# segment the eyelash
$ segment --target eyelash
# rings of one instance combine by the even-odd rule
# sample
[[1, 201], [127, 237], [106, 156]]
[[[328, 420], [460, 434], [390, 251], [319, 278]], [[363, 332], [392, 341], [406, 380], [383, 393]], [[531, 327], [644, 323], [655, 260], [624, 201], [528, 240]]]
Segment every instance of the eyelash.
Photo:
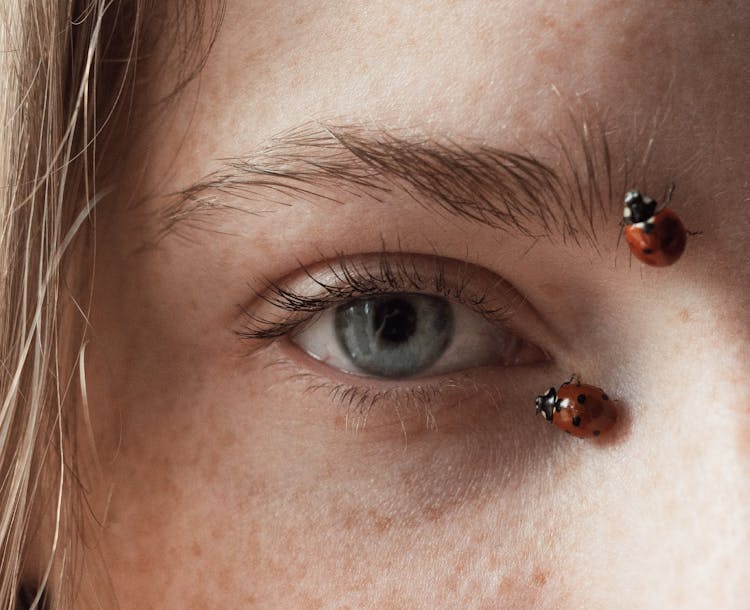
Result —
[[306, 295], [276, 283], [268, 282], [263, 290], [257, 292], [256, 296], [279, 313], [279, 319], [271, 320], [257, 316], [247, 309], [243, 309], [243, 325], [238, 334], [242, 339], [251, 340], [273, 339], [289, 334], [314, 319], [322, 311], [358, 298], [398, 292], [428, 292], [456, 301], [497, 324], [503, 324], [511, 317], [515, 304], [511, 302], [494, 303], [488, 288], [477, 291], [471, 285], [473, 276], [467, 263], [460, 266], [467, 272], [461, 275], [458, 283], [446, 273], [446, 263], [436, 258], [433, 273], [428, 277], [418, 269], [413, 257], [400, 253], [380, 252], [374, 269], [365, 263], [339, 256], [336, 263], [327, 264], [326, 269], [337, 283], [333, 284], [319, 280], [306, 266], [301, 268], [305, 275], [321, 292], [315, 295]]
[[[437, 429], [435, 404], [440, 404], [447, 392], [456, 387], [458, 382], [455, 377], [439, 380], [431, 383], [401, 387], [379, 388], [339, 383], [326, 380], [315, 374], [294, 372], [290, 376], [305, 383], [304, 393], [324, 392], [327, 399], [337, 407], [345, 412], [347, 428], [357, 431], [365, 428], [369, 415], [379, 407], [388, 405], [396, 416], [405, 434], [404, 421], [418, 415], [424, 420], [426, 430]], [[289, 366], [288, 362], [280, 361], [275, 364], [285, 367]], [[474, 384], [473, 390], [480, 391], [480, 384]]]

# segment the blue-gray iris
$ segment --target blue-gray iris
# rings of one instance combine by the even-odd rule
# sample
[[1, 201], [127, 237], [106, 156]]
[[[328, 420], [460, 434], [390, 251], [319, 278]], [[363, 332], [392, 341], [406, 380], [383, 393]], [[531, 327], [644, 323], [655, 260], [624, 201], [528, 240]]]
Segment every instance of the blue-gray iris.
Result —
[[453, 335], [453, 312], [450, 304], [446, 299], [422, 294], [392, 294], [360, 299], [338, 306], [335, 315], [335, 326], [338, 342], [358, 370], [368, 374], [394, 378], [412, 376], [426, 369], [437, 361], [447, 348]]

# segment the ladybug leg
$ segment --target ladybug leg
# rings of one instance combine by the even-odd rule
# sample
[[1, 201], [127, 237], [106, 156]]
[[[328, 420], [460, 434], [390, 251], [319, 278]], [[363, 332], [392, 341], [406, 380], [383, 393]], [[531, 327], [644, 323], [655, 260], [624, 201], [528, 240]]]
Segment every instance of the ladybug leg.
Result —
[[694, 231], [686, 230], [686, 233], [690, 236], [696, 236], [703, 235], [703, 231]]
[[618, 224], [619, 228], [618, 236], [615, 249], [617, 250], [619, 247], [623, 233], [623, 230], [626, 225], [624, 221], [625, 220], [620, 220], [619, 225]]
[[664, 199], [664, 203], [662, 206], [662, 208], [668, 207], [669, 204], [676, 186], [674, 182], [672, 182], [668, 188], [667, 194], [666, 195]]
[[581, 382], [580, 379], [580, 375], [577, 373], [572, 373], [570, 377], [567, 381], [565, 381], [563, 385], [576, 384], [574, 385], [580, 386]]

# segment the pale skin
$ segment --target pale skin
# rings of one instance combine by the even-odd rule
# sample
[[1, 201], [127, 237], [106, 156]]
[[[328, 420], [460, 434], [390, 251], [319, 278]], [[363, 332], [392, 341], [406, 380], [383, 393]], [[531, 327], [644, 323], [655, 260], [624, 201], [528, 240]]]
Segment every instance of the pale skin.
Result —
[[[91, 501], [106, 521], [89, 566], [102, 554], [121, 608], [318, 607], [646, 608], [741, 608], [747, 599], [750, 447], [748, 218], [750, 13], [741, 2], [595, 2], [378, 3], [365, 9], [339, 4], [229, 2], [224, 23], [199, 79], [174, 101], [167, 119], [149, 127], [128, 148], [119, 191], [99, 209], [92, 329], [86, 356], [89, 403], [103, 471]], [[570, 110], [606, 127], [615, 158], [640, 155], [653, 137], [652, 157], [638, 184], [625, 184], [616, 167], [608, 213], [594, 215], [598, 252], [590, 243], [522, 236], [428, 209], [396, 190], [376, 202], [347, 195], [334, 183], [317, 189], [330, 198], [267, 200], [225, 196], [223, 203], [256, 213], [219, 213], [209, 228], [183, 227], [153, 245], [166, 195], [187, 188], [218, 167], [221, 158], [249, 156], [276, 134], [303, 124], [360, 124], [545, 156], [554, 133], [570, 133]], [[500, 277], [515, 288], [514, 317], [506, 329], [530, 345], [526, 364], [510, 367], [471, 354], [449, 372], [418, 380], [357, 378], [316, 360], [285, 338], [244, 341], [236, 333], [264, 280], [304, 283], [299, 264], [316, 271], [341, 255], [353, 258], [384, 251], [466, 261], [486, 271], [476, 282], [496, 291]], [[694, 231], [683, 258], [672, 267], [653, 270], [632, 259], [618, 233], [624, 188], [645, 188], [658, 199], [673, 180], [677, 186], [670, 205]], [[565, 436], [534, 414], [534, 397], [574, 373], [617, 398], [620, 420], [611, 437], [592, 442]], [[339, 384], [391, 389], [438, 384], [450, 378], [450, 387], [416, 413], [381, 400], [364, 423], [316, 385]], [[144, 107], [170, 84], [161, 73], [142, 94]], [[103, 573], [91, 569], [82, 590], [106, 593]]]

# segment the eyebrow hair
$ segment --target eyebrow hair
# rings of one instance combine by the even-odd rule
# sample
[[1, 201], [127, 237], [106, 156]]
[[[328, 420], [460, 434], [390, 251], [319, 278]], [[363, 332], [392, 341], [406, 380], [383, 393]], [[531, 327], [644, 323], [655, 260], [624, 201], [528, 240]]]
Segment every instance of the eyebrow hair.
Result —
[[[220, 168], [172, 196], [172, 202], [161, 210], [163, 235], [184, 227], [211, 229], [213, 215], [223, 211], [248, 213], [261, 217], [269, 213], [268, 203], [290, 206], [300, 201], [328, 200], [345, 206], [358, 199], [382, 202], [404, 193], [415, 203], [431, 211], [477, 223], [490, 228], [534, 238], [549, 237], [597, 247], [596, 223], [609, 217], [615, 204], [619, 212], [623, 202], [613, 200], [613, 162], [604, 128], [592, 128], [584, 120], [574, 131], [573, 145], [568, 144], [561, 134], [548, 141], [548, 162], [528, 152], [515, 152], [480, 143], [459, 144], [455, 141], [357, 125], [326, 125], [312, 121], [277, 135], [261, 150], [246, 156], [222, 159]], [[624, 195], [630, 174], [627, 162], [616, 171], [625, 180], [620, 190]]]

